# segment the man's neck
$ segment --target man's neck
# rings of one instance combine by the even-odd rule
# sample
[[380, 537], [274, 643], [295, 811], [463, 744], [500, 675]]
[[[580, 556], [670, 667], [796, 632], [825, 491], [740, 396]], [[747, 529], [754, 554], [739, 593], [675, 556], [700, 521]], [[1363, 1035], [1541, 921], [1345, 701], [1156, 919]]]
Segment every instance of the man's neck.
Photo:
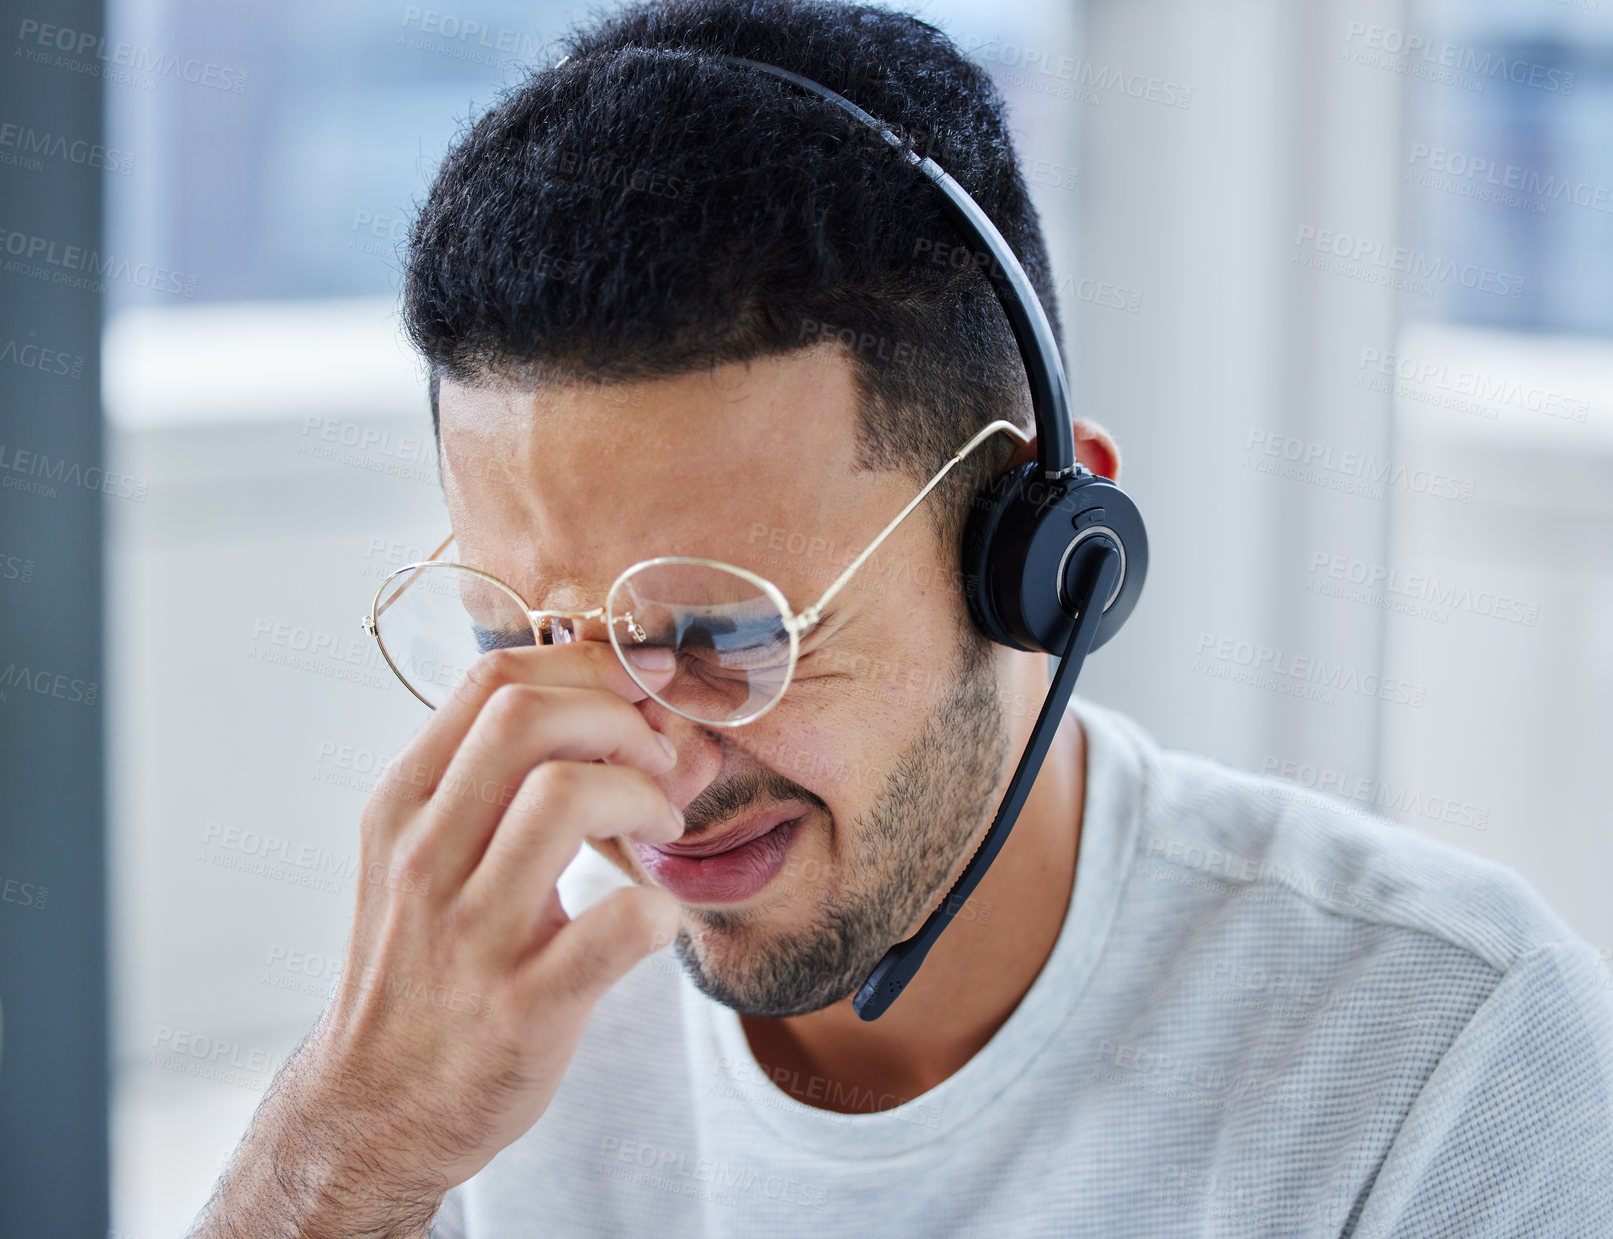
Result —
[[[1085, 800], [1086, 741], [1074, 712], [1066, 711], [1046, 760], [1006, 843], [970, 898], [931, 949], [921, 970], [892, 1007], [874, 1023], [861, 1021], [848, 998], [818, 1012], [777, 1020], [741, 1016], [741, 1023], [757, 1061], [784, 1090], [806, 1104], [843, 1112], [887, 1109], [930, 1090], [965, 1065], [1005, 1023], [1042, 970], [1061, 931], [1072, 894]], [[1016, 729], [1008, 770], [1017, 764], [1030, 728]]]

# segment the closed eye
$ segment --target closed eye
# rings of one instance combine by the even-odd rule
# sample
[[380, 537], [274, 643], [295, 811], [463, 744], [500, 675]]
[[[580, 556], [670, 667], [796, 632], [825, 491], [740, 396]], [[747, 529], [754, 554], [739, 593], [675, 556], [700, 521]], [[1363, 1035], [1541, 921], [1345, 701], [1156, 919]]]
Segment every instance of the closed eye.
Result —
[[488, 629], [478, 625], [473, 628], [480, 653], [486, 653], [494, 649], [527, 646], [535, 644], [534, 634], [530, 626], [519, 629]]

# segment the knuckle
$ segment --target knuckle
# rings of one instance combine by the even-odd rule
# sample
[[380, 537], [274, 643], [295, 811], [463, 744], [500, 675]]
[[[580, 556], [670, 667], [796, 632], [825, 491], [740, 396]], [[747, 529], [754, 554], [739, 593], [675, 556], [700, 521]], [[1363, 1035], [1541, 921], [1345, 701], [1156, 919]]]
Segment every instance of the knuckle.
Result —
[[432, 967], [439, 973], [451, 973], [460, 968], [467, 943], [474, 943], [483, 926], [482, 910], [470, 904], [462, 897], [448, 901], [442, 910], [437, 931], [430, 936], [429, 944], [424, 949]]
[[372, 790], [361, 811], [359, 821], [359, 837], [361, 850], [368, 855], [383, 848], [392, 828], [390, 807], [378, 788]]
[[399, 841], [389, 859], [391, 870], [412, 874], [430, 872], [436, 865], [440, 846], [437, 834], [430, 829], [415, 829]]
[[515, 647], [499, 647], [479, 655], [467, 668], [464, 686], [467, 692], [494, 693], [502, 686], [513, 684], [519, 680], [520, 655]]
[[505, 683], [493, 691], [482, 711], [488, 725], [502, 733], [526, 729], [545, 705], [546, 691], [538, 686], [516, 683]]
[[531, 770], [524, 781], [528, 802], [552, 812], [563, 812], [581, 797], [585, 780], [581, 768], [571, 763], [548, 761]]
[[371, 789], [361, 813], [360, 826], [362, 837], [382, 837], [394, 829], [397, 815], [422, 804], [428, 799], [432, 782], [429, 769], [406, 751], [387, 764]]

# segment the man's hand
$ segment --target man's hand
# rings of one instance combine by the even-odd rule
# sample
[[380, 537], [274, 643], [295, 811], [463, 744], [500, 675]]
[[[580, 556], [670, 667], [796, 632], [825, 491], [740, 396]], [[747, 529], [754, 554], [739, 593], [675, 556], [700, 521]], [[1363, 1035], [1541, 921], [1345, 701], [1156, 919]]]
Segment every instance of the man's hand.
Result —
[[[586, 837], [670, 841], [683, 832], [682, 816], [653, 779], [675, 765], [674, 751], [631, 703], [646, 699], [606, 643], [583, 642], [493, 651], [479, 658], [455, 693], [386, 769], [363, 810], [356, 916], [339, 988], [318, 1024], [272, 1085], [193, 1235], [423, 1236], [446, 1190], [470, 1177], [537, 1120], [554, 1096], [598, 998], [645, 955], [669, 942], [678, 928], [678, 902], [657, 887], [623, 887], [571, 921], [559, 902], [555, 883]], [[654, 649], [663, 666], [640, 671], [654, 684], [671, 676], [672, 654]]]

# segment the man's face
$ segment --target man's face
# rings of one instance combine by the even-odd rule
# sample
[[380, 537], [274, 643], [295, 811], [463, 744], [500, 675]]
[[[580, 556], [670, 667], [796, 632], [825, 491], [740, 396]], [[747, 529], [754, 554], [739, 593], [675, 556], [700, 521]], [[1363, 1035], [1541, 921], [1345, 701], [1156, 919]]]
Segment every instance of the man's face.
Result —
[[[740, 728], [706, 727], [647, 699], [636, 708], [678, 747], [678, 764], [657, 782], [686, 816], [685, 843], [715, 836], [744, 819], [780, 808], [798, 814], [782, 867], [765, 886], [742, 899], [685, 902], [676, 949], [701, 990], [742, 1013], [775, 1018], [815, 1011], [852, 994], [891, 944], [912, 933], [960, 869], [993, 804], [1010, 741], [999, 690], [998, 652], [969, 625], [952, 548], [941, 548], [922, 509], [914, 512], [834, 598], [834, 621], [806, 633], [789, 690], [769, 712]], [[638, 560], [663, 555], [699, 556], [750, 569], [776, 582], [795, 611], [809, 606], [919, 489], [905, 474], [854, 472], [857, 402], [849, 365], [833, 348], [819, 348], [632, 386], [580, 384], [535, 392], [443, 382], [439, 403], [445, 492], [461, 561], [502, 577], [538, 609], [585, 609], [602, 604], [614, 578]], [[653, 881], [635, 850], [612, 838], [596, 848], [640, 884]]]

